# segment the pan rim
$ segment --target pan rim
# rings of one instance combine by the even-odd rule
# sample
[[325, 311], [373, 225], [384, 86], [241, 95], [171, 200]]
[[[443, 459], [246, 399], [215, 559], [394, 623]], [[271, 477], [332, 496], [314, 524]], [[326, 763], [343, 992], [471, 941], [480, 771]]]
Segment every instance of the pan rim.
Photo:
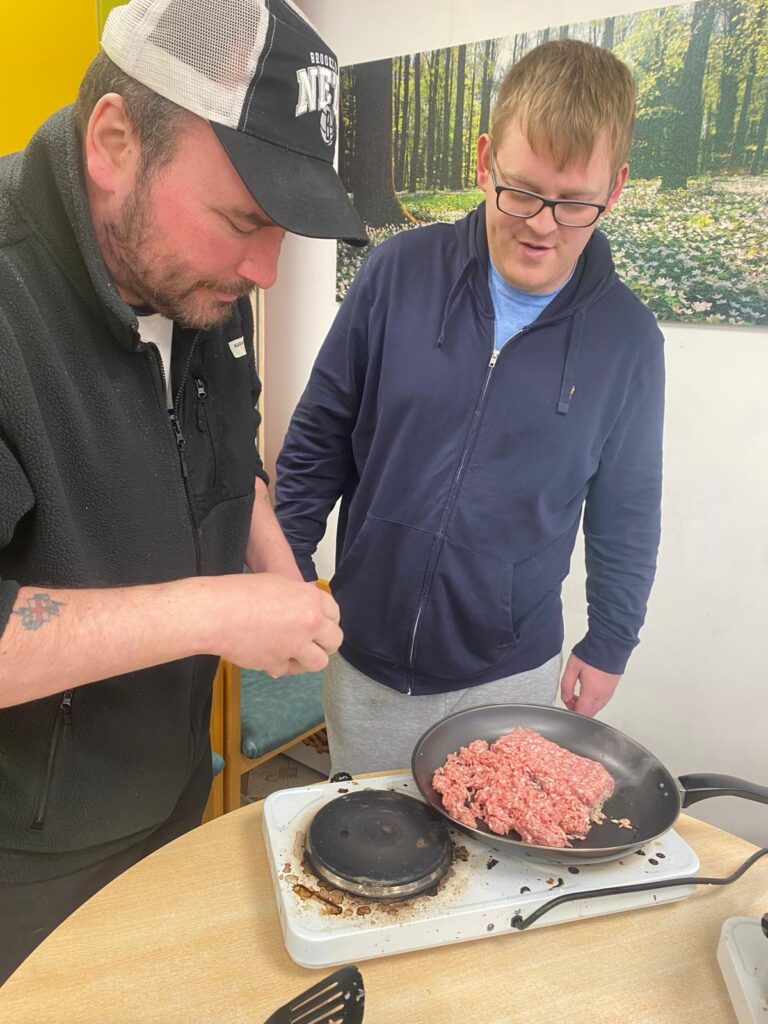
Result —
[[616, 846], [561, 847], [527, 843], [521, 840], [468, 826], [454, 818], [443, 808], [441, 800], [432, 798], [423, 788], [417, 772], [417, 761], [420, 756], [425, 742], [432, 733], [454, 719], [486, 711], [502, 709], [510, 710], [533, 709], [568, 718], [582, 719], [586, 717], [567, 709], [529, 702], [509, 702], [501, 704], [485, 704], [455, 712], [432, 724], [421, 736], [414, 747], [411, 758], [411, 773], [419, 791], [428, 804], [441, 813], [452, 825], [466, 834], [477, 838], [486, 845], [490, 842], [497, 842], [531, 852], [539, 851], [549, 856], [557, 854], [573, 860], [582, 859], [587, 863], [591, 857], [608, 859], [613, 854], [616, 858], [626, 855], [660, 838], [673, 828], [682, 810], [682, 794], [679, 780], [671, 773], [660, 759], [640, 743], [615, 727], [596, 719], [589, 719], [603, 730], [613, 733], [623, 741], [629, 743], [644, 754], [662, 770], [670, 780], [677, 805], [677, 810], [669, 826], [652, 836], [645, 836], [641, 839]]

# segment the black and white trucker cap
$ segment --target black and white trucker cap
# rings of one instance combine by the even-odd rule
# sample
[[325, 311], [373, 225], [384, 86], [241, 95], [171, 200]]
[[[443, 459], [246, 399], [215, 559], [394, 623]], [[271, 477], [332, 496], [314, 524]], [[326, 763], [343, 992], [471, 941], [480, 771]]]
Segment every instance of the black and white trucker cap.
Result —
[[365, 229], [333, 167], [338, 121], [339, 72], [336, 57], [304, 16], [290, 0], [135, 0], [111, 10], [100, 41], [105, 52], [122, 71], [172, 102], [208, 120], [247, 188], [270, 218], [290, 232], [313, 237], [338, 238], [361, 246], [368, 242]]

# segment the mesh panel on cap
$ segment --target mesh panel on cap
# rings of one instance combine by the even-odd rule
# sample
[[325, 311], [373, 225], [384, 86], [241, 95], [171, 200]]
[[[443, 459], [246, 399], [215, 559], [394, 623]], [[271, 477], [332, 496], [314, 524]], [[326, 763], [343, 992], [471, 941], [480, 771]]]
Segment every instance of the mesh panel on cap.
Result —
[[265, 43], [269, 19], [265, 5], [257, 0], [134, 0], [130, 4], [113, 10], [108, 18], [101, 44], [110, 57], [123, 71], [170, 100], [200, 116], [233, 128], [238, 126], [244, 100]]

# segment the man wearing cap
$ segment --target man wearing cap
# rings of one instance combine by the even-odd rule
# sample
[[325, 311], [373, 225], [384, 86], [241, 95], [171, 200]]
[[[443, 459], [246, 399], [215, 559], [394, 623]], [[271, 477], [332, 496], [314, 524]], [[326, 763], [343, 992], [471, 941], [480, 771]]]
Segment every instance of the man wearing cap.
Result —
[[293, 6], [281, 0], [135, 0], [109, 15], [99, 55], [85, 74], [76, 106], [58, 111], [39, 129], [24, 152], [0, 159], [0, 980], [4, 979], [43, 937], [89, 895], [142, 856], [199, 823], [212, 778], [208, 729], [211, 683], [219, 656], [276, 674], [322, 669], [341, 639], [334, 599], [304, 583], [269, 506], [264, 472], [255, 445], [260, 385], [255, 371], [250, 291], [272, 285], [285, 231], [365, 242], [365, 231], [333, 169], [337, 82], [335, 56]]

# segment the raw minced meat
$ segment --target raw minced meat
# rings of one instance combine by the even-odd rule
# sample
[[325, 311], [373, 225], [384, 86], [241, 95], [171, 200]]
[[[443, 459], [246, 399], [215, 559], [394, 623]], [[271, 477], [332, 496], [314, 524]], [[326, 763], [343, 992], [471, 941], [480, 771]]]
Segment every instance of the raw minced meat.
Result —
[[495, 833], [502, 835], [514, 830], [525, 843], [558, 847], [570, 846], [573, 838], [584, 838], [592, 823], [604, 820], [602, 805], [614, 792], [614, 780], [600, 763], [575, 754], [529, 729], [518, 727], [489, 745], [485, 740], [477, 740], [449, 755], [444, 766], [436, 770], [433, 776], [433, 787], [440, 793], [446, 812], [460, 822], [474, 828], [480, 818]]

